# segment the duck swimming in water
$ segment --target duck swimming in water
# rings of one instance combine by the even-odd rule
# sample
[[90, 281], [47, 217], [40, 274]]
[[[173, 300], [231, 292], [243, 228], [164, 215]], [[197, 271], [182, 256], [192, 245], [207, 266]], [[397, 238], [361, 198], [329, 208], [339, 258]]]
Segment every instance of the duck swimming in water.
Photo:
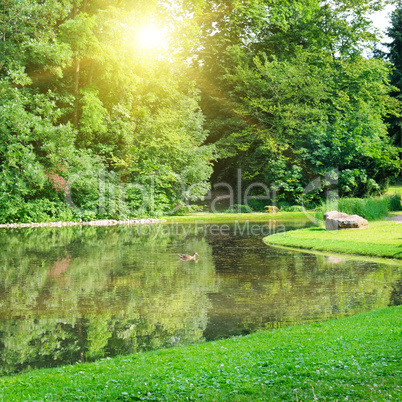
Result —
[[197, 262], [196, 257], [199, 256], [197, 252], [195, 252], [192, 256], [187, 254], [180, 254], [179, 257], [181, 261], [185, 261], [194, 260], [196, 262]]

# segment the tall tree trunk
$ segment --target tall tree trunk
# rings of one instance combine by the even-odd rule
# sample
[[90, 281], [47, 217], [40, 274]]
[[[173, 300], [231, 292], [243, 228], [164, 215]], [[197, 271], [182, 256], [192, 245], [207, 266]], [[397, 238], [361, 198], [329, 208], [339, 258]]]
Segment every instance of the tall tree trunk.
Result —
[[95, 64], [94, 65], [95, 61], [93, 60], [91, 60], [90, 63], [90, 68], [88, 80], [88, 84], [91, 85], [92, 85], [93, 79], [94, 70]]
[[[77, 54], [74, 61], [74, 97], [75, 97], [73, 117], [73, 125], [78, 128], [79, 99], [80, 81], [80, 60]], [[73, 19], [75, 19], [79, 12], [77, 5], [77, 1], [75, 0], [73, 2]], [[83, 12], [87, 11], [86, 10], [88, 0], [84, 0], [83, 7]]]
[[74, 94], [75, 100], [74, 104], [73, 121], [73, 125], [78, 128], [78, 118], [79, 98], [79, 91], [80, 71], [80, 61], [78, 57], [75, 58], [74, 75]]
[[77, 4], [76, 0], [74, 0], [73, 3], [72, 18], [75, 19], [77, 14]]

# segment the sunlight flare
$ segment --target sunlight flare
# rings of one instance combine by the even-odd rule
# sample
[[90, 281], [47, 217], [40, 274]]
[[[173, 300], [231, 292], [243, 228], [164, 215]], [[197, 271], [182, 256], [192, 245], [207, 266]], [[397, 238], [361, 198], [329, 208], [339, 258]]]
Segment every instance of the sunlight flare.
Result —
[[138, 45], [143, 48], [147, 49], [151, 49], [163, 47], [165, 44], [165, 35], [163, 31], [153, 25], [142, 26], [137, 32], [136, 39]]

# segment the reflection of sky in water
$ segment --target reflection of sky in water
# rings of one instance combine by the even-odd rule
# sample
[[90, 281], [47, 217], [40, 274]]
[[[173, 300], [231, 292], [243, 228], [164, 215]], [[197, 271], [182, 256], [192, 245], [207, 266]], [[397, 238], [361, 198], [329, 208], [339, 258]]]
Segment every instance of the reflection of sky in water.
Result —
[[[327, 319], [371, 310], [400, 302], [401, 292], [401, 267], [347, 259], [340, 257], [291, 252], [266, 246], [262, 241], [264, 235], [303, 226], [304, 222], [291, 224], [269, 221], [264, 223], [156, 225], [139, 227], [65, 228], [50, 228], [0, 232], [2, 251], [0, 273], [0, 372], [5, 374], [31, 367], [50, 366], [176, 345], [182, 345], [251, 332], [255, 330]], [[179, 260], [179, 253], [192, 254], [196, 251], [200, 255], [199, 262]]]

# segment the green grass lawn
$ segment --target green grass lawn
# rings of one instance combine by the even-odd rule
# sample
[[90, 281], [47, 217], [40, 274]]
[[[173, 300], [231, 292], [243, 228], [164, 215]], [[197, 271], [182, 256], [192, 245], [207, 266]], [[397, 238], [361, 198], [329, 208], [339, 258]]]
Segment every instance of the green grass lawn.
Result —
[[316, 227], [296, 230], [272, 235], [263, 239], [268, 244], [332, 252], [350, 254], [355, 254], [380, 257], [402, 259], [402, 224], [390, 221], [374, 221], [369, 223], [369, 229], [353, 230], [326, 231], [324, 228]]
[[389, 195], [396, 194], [402, 195], [402, 185], [395, 185], [393, 186], [389, 186], [389, 187], [386, 193], [387, 194]]
[[339, 401], [344, 400], [363, 401], [400, 401], [402, 386], [401, 358], [402, 354], [402, 307], [398, 306], [378, 311], [321, 323], [262, 332], [247, 336], [175, 349], [169, 349], [103, 360], [96, 363], [83, 363], [59, 368], [39, 370], [15, 376], [0, 378], [0, 401], [124, 401], [147, 400], [174, 401], [191, 400], [214, 401], [312, 401], [316, 400]]
[[179, 216], [172, 216], [162, 217], [169, 222], [179, 223], [184, 222], [225, 222], [229, 221], [233, 222], [238, 221], [267, 221], [271, 219], [286, 220], [286, 219], [293, 220], [307, 220], [306, 215], [302, 212], [281, 212], [273, 214], [262, 212], [240, 213], [218, 213], [200, 212]]

